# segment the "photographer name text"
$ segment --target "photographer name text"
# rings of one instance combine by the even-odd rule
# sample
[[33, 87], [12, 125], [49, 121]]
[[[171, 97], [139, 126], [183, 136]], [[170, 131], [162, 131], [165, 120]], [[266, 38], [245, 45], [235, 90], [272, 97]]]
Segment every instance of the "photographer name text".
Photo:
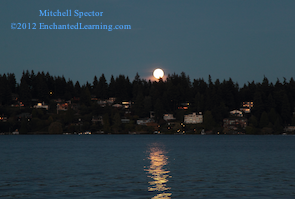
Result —
[[62, 12], [58, 10], [57, 11], [47, 10], [39, 10], [40, 13], [39, 16], [51, 17], [49, 16], [56, 17], [60, 16], [65, 17], [71, 17], [72, 15], [73, 14], [74, 17], [80, 17], [78, 18], [87, 17], [98, 17], [103, 15], [103, 12], [97, 12], [93, 11], [87, 12], [82, 12], [78, 10], [74, 10], [73, 13], [71, 9], [70, 9]]

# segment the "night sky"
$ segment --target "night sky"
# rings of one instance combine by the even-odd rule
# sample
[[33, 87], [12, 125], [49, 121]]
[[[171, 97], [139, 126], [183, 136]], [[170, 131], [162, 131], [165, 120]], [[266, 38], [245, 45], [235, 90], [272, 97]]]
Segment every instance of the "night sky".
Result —
[[[116, 77], [121, 74], [129, 77], [132, 82], [137, 72], [141, 78], [149, 79], [154, 69], [161, 68], [168, 74], [185, 72], [192, 79], [204, 78], [207, 82], [209, 74], [214, 82], [217, 78], [221, 81], [231, 78], [241, 86], [249, 81], [261, 82], [264, 76], [275, 83], [278, 77], [281, 82], [284, 76], [288, 81], [295, 73], [295, 0], [201, 0], [101, 0], [89, 1], [75, 0], [19, 1], [15, 0], [7, 1], [1, 0], [0, 5], [0, 25], [1, 31], [0, 50], [0, 73], [15, 73], [18, 82], [24, 70], [29, 70], [49, 72], [52, 76], [61, 76], [84, 84], [88, 81], [92, 83], [94, 76], [100, 77], [103, 72], [108, 82], [112, 74]], [[83, 30], [79, 29], [61, 30], [39, 30], [39, 23], [47, 24], [74, 25], [78, 23], [85, 25], [131, 25], [131, 30]], [[39, 16], [40, 11], [49, 10], [53, 12], [71, 10], [73, 16]], [[11, 23], [37, 23], [36, 29], [16, 30], [11, 29]], [[75, 9], [81, 12], [103, 12], [102, 16], [87, 16], [79, 18], [74, 16]]]

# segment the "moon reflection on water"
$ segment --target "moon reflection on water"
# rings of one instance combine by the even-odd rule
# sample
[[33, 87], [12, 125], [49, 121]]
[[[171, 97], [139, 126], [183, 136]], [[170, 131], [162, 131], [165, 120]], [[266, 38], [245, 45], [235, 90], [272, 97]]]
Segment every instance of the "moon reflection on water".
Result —
[[149, 148], [148, 153], [148, 158], [150, 161], [150, 165], [144, 170], [151, 174], [147, 176], [153, 180], [149, 182], [148, 192], [155, 192], [158, 194], [151, 198], [154, 199], [167, 199], [171, 198], [172, 193], [166, 192], [172, 188], [166, 186], [167, 181], [168, 183], [168, 179], [173, 177], [169, 175], [170, 171], [167, 170], [166, 166], [168, 163], [168, 157], [164, 154], [168, 153], [161, 147], [154, 145]]

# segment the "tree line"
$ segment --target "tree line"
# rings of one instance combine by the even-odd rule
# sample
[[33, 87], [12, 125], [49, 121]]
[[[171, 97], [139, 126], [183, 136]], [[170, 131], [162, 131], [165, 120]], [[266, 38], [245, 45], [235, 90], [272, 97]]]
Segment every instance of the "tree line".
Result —
[[[103, 73], [100, 77], [94, 76], [93, 81], [82, 85], [77, 81], [74, 83], [71, 79], [66, 80], [63, 76], [53, 76], [48, 73], [30, 71], [24, 71], [19, 83], [17, 83], [14, 73], [0, 74], [0, 102], [2, 112], [13, 103], [13, 96], [18, 96], [18, 99], [27, 107], [32, 107], [34, 99], [50, 104], [54, 99], [72, 100], [77, 98], [81, 107], [93, 107], [95, 102], [90, 98], [95, 98], [103, 100], [115, 96], [117, 104], [123, 101], [132, 101], [131, 114], [139, 118], [148, 117], [151, 111], [154, 111], [157, 122], [163, 122], [162, 117], [164, 113], [170, 113], [174, 114], [177, 120], [182, 120], [184, 114], [195, 112], [200, 112], [210, 114], [211, 119], [211, 127], [221, 127], [223, 119], [229, 116], [229, 111], [241, 108], [242, 102], [248, 101], [252, 101], [254, 106], [250, 114], [246, 115], [249, 122], [250, 131], [267, 127], [272, 128], [276, 128], [279, 132], [283, 126], [295, 124], [293, 115], [295, 99], [295, 82], [293, 78], [280, 82], [279, 79], [274, 83], [270, 82], [265, 76], [261, 82], [249, 82], [240, 87], [237, 83], [233, 82], [231, 78], [221, 81], [218, 79], [213, 82], [209, 74], [207, 82], [202, 78], [190, 80], [190, 77], [183, 72], [180, 74], [169, 74], [165, 80], [154, 81], [142, 79], [137, 73], [132, 82], [127, 76], [121, 75], [117, 77], [110, 76], [109, 84]], [[188, 109], [186, 110], [179, 109], [183, 103], [189, 104]], [[99, 110], [95, 114], [106, 113], [109, 109]], [[87, 114], [87, 111], [80, 110], [79, 114]], [[123, 113], [119, 113], [120, 117], [123, 118]]]

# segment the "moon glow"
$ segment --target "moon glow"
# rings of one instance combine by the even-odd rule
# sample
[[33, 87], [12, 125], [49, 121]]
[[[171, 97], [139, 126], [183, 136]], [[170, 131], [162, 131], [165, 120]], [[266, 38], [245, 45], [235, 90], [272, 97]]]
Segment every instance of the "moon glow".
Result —
[[163, 78], [164, 74], [164, 71], [163, 70], [158, 68], [159, 69], [155, 69], [153, 73], [153, 76], [157, 79]]

